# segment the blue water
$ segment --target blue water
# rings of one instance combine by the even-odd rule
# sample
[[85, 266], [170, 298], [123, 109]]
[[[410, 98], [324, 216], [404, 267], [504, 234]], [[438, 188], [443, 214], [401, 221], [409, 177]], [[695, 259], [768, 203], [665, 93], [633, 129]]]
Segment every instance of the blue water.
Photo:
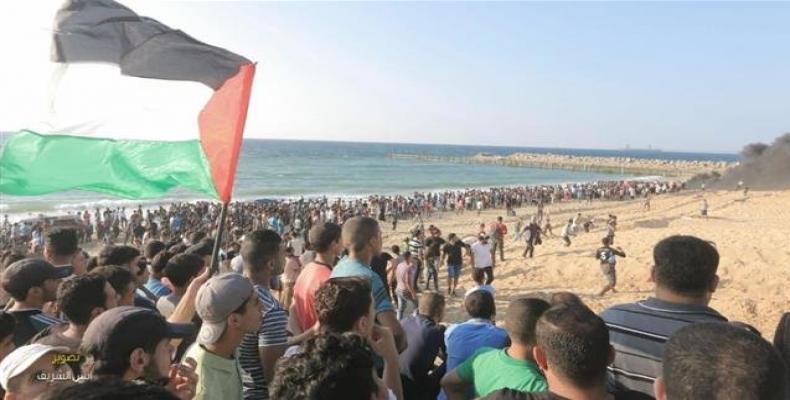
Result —
[[[483, 152], [492, 154], [505, 155], [521, 151], [528, 152], [579, 155], [696, 160], [714, 160], [733, 161], [737, 159], [736, 155], [634, 151], [438, 145], [332, 142], [246, 139], [243, 144], [233, 198], [241, 200], [321, 195], [338, 196], [403, 193], [440, 189], [573, 182], [607, 179], [618, 179], [624, 176], [600, 173], [509, 167], [503, 166], [458, 164], [391, 158], [387, 155], [392, 152], [452, 156], [467, 156]], [[140, 201], [117, 199], [88, 192], [76, 191], [31, 197], [0, 195], [0, 212], [19, 215], [31, 212], [73, 211], [96, 205], [109, 206], [126, 206], [167, 204], [175, 200], [199, 200], [201, 195], [183, 190], [173, 190], [166, 199]]]

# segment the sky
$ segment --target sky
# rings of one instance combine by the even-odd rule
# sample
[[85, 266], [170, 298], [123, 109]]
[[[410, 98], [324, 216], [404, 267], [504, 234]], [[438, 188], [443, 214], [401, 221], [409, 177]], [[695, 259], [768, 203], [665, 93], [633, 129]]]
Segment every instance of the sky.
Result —
[[[202, 41], [234, 51], [258, 63], [245, 137], [259, 138], [617, 149], [626, 147], [708, 152], [736, 152], [749, 142], [769, 142], [790, 128], [790, 3], [628, 2], [351, 2], [169, 1], [121, 1], [141, 15], [152, 17]], [[21, 129], [34, 100], [25, 97], [25, 87], [13, 77], [43, 73], [37, 67], [15, 62], [15, 55], [29, 51], [30, 15], [58, 5], [49, 1], [2, 2], [0, 9], [0, 131]]]

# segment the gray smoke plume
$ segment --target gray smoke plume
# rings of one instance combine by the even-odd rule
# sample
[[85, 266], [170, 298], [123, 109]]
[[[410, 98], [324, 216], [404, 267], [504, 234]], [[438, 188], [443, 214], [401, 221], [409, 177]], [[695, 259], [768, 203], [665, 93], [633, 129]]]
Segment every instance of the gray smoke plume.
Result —
[[761, 189], [781, 189], [790, 188], [790, 132], [779, 137], [770, 145], [762, 143], [754, 143], [746, 145], [741, 152], [742, 159], [739, 165], [728, 170], [720, 177], [708, 175], [707, 177], [698, 176], [693, 179], [691, 184], [705, 182], [714, 187], [735, 187], [739, 181], [743, 181], [747, 187]]

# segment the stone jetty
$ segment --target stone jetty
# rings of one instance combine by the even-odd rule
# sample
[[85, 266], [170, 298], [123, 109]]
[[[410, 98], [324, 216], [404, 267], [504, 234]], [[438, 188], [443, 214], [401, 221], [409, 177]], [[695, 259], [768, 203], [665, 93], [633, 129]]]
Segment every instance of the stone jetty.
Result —
[[643, 175], [656, 175], [680, 178], [688, 178], [701, 173], [722, 172], [727, 169], [738, 164], [734, 162], [696, 160], [647, 159], [643, 158], [563, 155], [547, 153], [516, 153], [504, 156], [482, 153], [469, 157], [440, 156], [421, 154], [390, 153], [391, 158], [408, 158], [431, 161], [473, 164], [489, 164], [506, 166], [600, 172], [616, 174]]

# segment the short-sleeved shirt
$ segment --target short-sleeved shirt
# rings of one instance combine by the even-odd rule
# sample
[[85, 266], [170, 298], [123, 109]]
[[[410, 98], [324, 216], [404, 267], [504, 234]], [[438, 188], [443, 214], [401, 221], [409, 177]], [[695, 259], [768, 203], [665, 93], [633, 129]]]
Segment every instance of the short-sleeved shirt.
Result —
[[166, 318], [170, 317], [175, 310], [182, 297], [183, 296], [178, 295], [175, 293], [171, 293], [163, 297], [161, 297], [157, 300], [156, 307], [160, 314]]
[[473, 318], [465, 322], [451, 325], [445, 332], [445, 341], [447, 348], [447, 371], [452, 370], [465, 361], [476, 351], [482, 347], [503, 348], [509, 345], [509, 339], [505, 330], [494, 325], [491, 321]]
[[445, 352], [444, 335], [444, 327], [419, 313], [405, 318], [400, 322], [406, 336], [408, 347], [399, 355], [400, 365], [400, 371], [404, 381], [404, 391], [410, 393], [404, 393], [406, 399], [414, 397], [413, 393], [422, 393], [427, 390], [429, 377], [428, 373], [432, 370], [434, 362], [440, 351]]
[[441, 252], [442, 245], [443, 245], [447, 242], [440, 237], [430, 237], [425, 241], [425, 245], [427, 248], [426, 257], [439, 257]]
[[409, 241], [408, 245], [409, 249], [413, 257], [420, 257], [420, 256], [423, 251], [424, 245], [422, 241], [420, 239], [416, 237], [412, 237]]
[[547, 390], [548, 386], [545, 378], [541, 373], [537, 365], [531, 361], [515, 359], [507, 354], [506, 349], [498, 349], [486, 347], [480, 349], [464, 362], [457, 367], [455, 371], [462, 380], [472, 384], [476, 397], [483, 396], [500, 389], [508, 388], [526, 392], [538, 392]]
[[470, 247], [461, 241], [459, 239], [455, 244], [451, 243], [445, 244], [443, 248], [443, 253], [447, 256], [447, 265], [460, 266], [463, 264], [463, 249]]
[[396, 268], [395, 274], [397, 283], [396, 290], [401, 291], [406, 291], [408, 287], [408, 283], [411, 279], [412, 274], [415, 268], [413, 264], [402, 262]]
[[393, 311], [394, 309], [381, 278], [369, 267], [356, 260], [349, 257], [345, 257], [338, 262], [332, 271], [331, 277], [347, 277], [358, 276], [365, 277], [371, 280], [373, 297], [377, 314], [386, 311]]
[[37, 309], [30, 309], [28, 310], [21, 310], [8, 312], [16, 319], [16, 327], [14, 331], [14, 342], [17, 347], [27, 344], [28, 341], [41, 331], [53, 325], [64, 322], [48, 315]]
[[65, 322], [62, 323], [54, 324], [49, 326], [40, 332], [31, 339], [29, 343], [36, 343], [59, 347], [66, 347], [70, 349], [70, 352], [76, 353], [80, 353], [81, 340], [64, 336], [63, 332], [68, 329], [69, 324]]
[[330, 278], [332, 270], [330, 266], [326, 264], [320, 263], [314, 261], [306, 265], [296, 280], [293, 297], [293, 305], [299, 327], [303, 332], [311, 327], [317, 322], [317, 316], [314, 305], [315, 297], [315, 293], [322, 283], [326, 281]]
[[607, 368], [617, 390], [634, 390], [649, 395], [653, 394], [653, 384], [656, 378], [661, 375], [663, 350], [668, 339], [678, 330], [690, 324], [702, 322], [727, 322], [726, 318], [708, 306], [671, 303], [653, 297], [634, 303], [616, 305], [604, 311], [601, 316], [610, 331], [610, 341], [616, 352], [615, 362]]
[[288, 315], [281, 307], [279, 303], [267, 288], [257, 285], [255, 289], [262, 305], [262, 321], [258, 332], [246, 334], [239, 348], [239, 363], [242, 369], [243, 399], [268, 399], [268, 385], [260, 359], [259, 347], [267, 347], [283, 345], [287, 344], [287, 329]]
[[169, 289], [162, 283], [160, 279], [152, 276], [151, 275], [145, 285], [146, 288], [157, 297], [165, 296], [171, 293], [170, 289]]
[[471, 246], [471, 250], [473, 255], [475, 264], [474, 267], [479, 268], [491, 267], [493, 265], [493, 261], [491, 251], [491, 244], [489, 243], [484, 244], [481, 242], [476, 242]]
[[238, 358], [228, 359], [209, 352], [203, 347], [196, 342], [187, 351], [184, 357], [188, 357], [194, 359], [197, 365], [195, 371], [199, 378], [194, 399], [199, 400], [226, 399], [238, 399], [242, 398], [242, 383], [239, 365]]
[[596, 252], [596, 257], [601, 264], [608, 264], [612, 265], [616, 264], [616, 256], [612, 249], [608, 247], [600, 247]]

